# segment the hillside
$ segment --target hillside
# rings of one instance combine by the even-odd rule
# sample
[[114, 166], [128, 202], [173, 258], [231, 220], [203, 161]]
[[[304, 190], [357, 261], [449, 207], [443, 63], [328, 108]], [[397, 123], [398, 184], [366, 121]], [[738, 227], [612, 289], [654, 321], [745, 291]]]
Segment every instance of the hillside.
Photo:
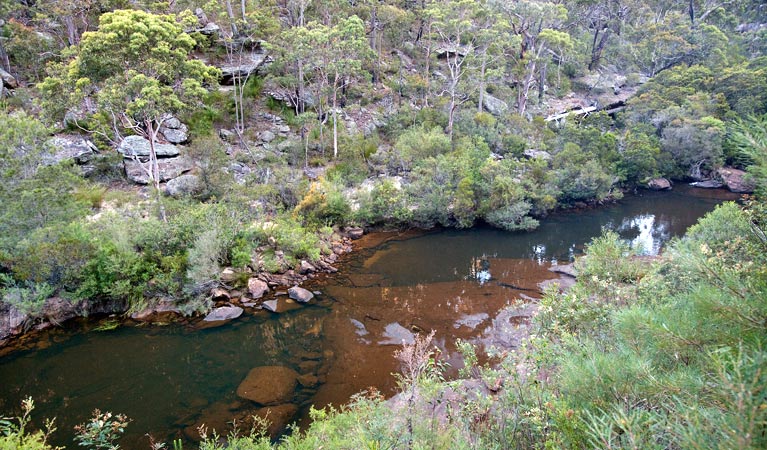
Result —
[[[318, 1], [305, 0], [177, 1], [100, 0], [27, 2], [7, 0], [0, 5], [0, 348], [29, 331], [54, 326], [73, 317], [117, 313], [150, 322], [162, 315], [204, 315], [224, 308], [260, 305], [268, 294], [337, 270], [334, 264], [366, 230], [444, 227], [468, 228], [481, 223], [509, 231], [533, 230], [553, 210], [596, 207], [637, 189], [671, 189], [676, 182], [757, 195], [748, 209], [723, 208], [670, 252], [697, 259], [704, 245], [733, 257], [726, 269], [692, 271], [674, 258], [615, 281], [609, 273], [614, 260], [586, 269], [607, 286], [580, 281], [588, 307], [574, 306], [576, 293], [555, 302], [540, 324], [555, 346], [532, 351], [551, 366], [572, 377], [540, 389], [537, 405], [516, 397], [477, 416], [453, 437], [472, 440], [499, 425], [488, 418], [524, 403], [524, 426], [494, 442], [505, 449], [511, 436], [522, 449], [546, 441], [579, 449], [590, 445], [686, 448], [685, 434], [661, 433], [633, 437], [620, 421], [662, 429], [696, 392], [705, 397], [703, 378], [718, 373], [727, 380], [736, 365], [761, 381], [760, 333], [751, 328], [764, 321], [762, 305], [752, 305], [763, 291], [763, 229], [764, 150], [767, 120], [767, 10], [762, 2], [749, 0], [680, 2], [592, 0], [560, 2], [540, 0]], [[680, 301], [672, 284], [697, 283], [728, 289], [746, 279], [738, 304], [684, 306], [755, 312], [736, 315], [744, 333], [704, 342], [668, 330], [671, 344], [708, 355], [703, 362], [689, 356], [691, 373], [683, 373], [674, 349], [656, 348], [653, 363], [670, 370], [667, 397], [657, 396], [660, 384], [642, 385], [650, 391], [623, 394], [606, 383], [598, 403], [591, 400], [579, 367], [605, 365], [610, 360], [588, 361], [574, 349], [592, 347], [625, 359], [631, 370], [609, 376], [628, 380], [651, 363], [634, 359], [637, 346], [653, 346], [652, 332], [627, 331], [643, 317], [652, 323]], [[724, 422], [708, 421], [725, 400], [710, 398], [692, 415], [678, 419], [703, 434]], [[764, 437], [763, 392], [754, 386], [750, 437], [740, 448], [758, 448]], [[352, 414], [383, 414], [380, 399], [359, 398]], [[731, 233], [715, 234], [729, 219], [741, 225], [743, 240]], [[628, 290], [626, 299], [600, 298], [615, 286]], [[411, 374], [406, 388], [433, 371]], [[725, 321], [711, 326], [720, 331], [732, 325]], [[605, 329], [584, 324], [596, 319]]]

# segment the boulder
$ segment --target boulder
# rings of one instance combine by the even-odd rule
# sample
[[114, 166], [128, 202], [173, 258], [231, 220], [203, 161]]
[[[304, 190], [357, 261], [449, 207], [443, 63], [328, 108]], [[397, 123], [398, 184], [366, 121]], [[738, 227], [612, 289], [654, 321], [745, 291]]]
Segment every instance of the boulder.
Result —
[[230, 130], [224, 129], [220, 129], [219, 132], [219, 136], [223, 141], [231, 143], [234, 142], [237, 137], [236, 133]]
[[301, 260], [299, 269], [299, 273], [303, 275], [306, 274], [316, 272], [316, 267], [307, 261], [305, 260]]
[[495, 116], [500, 116], [504, 114], [508, 109], [508, 104], [502, 100], [495, 97], [487, 93], [484, 93], [483, 98], [483, 107], [486, 111]]
[[299, 374], [295, 371], [287, 367], [281, 366], [265, 366], [252, 369], [238, 387], [236, 392], [238, 396], [262, 405], [275, 405], [287, 403], [293, 398]]
[[260, 298], [270, 290], [266, 282], [257, 278], [250, 278], [248, 281], [248, 291], [252, 298], [256, 299]]
[[523, 154], [524, 156], [530, 159], [540, 158], [544, 160], [549, 160], [552, 158], [551, 154], [545, 151], [533, 149], [526, 149]]
[[88, 163], [98, 151], [97, 147], [89, 140], [81, 136], [75, 135], [61, 135], [52, 137], [47, 143], [53, 154], [43, 158], [43, 164], [50, 165], [58, 163], [67, 160], [73, 160], [76, 164], [81, 165]]
[[30, 317], [26, 314], [7, 304], [0, 302], [0, 341], [10, 336], [20, 333], [23, 325]]
[[314, 388], [319, 384], [319, 380], [317, 376], [310, 373], [299, 376], [297, 380], [299, 384], [303, 387], [308, 388]]
[[302, 288], [298, 286], [295, 286], [288, 289], [288, 294], [290, 298], [298, 302], [302, 303], [306, 303], [310, 301], [314, 296], [312, 292], [306, 289]]
[[575, 278], [577, 277], [577, 273], [574, 264], [558, 264], [550, 267], [548, 270], [552, 272], [566, 275]]
[[259, 139], [263, 142], [269, 143], [269, 142], [273, 141], [276, 137], [276, 136], [272, 131], [266, 130], [260, 133], [259, 134]]
[[350, 227], [345, 229], [345, 234], [350, 238], [356, 240], [356, 239], [360, 239], [364, 234], [364, 229], [360, 227]]
[[671, 181], [665, 178], [656, 178], [650, 180], [647, 185], [649, 189], [658, 191], [663, 190], [669, 190], [673, 187]]
[[552, 286], [556, 286], [559, 292], [565, 293], [571, 289], [575, 285], [576, 281], [573, 277], [566, 276], [556, 279], [544, 280], [538, 284], [539, 291], [543, 293]]
[[145, 309], [131, 314], [131, 319], [139, 321], [150, 321], [163, 320], [170, 317], [181, 314], [181, 310], [178, 307], [175, 301], [168, 299], [163, 299], [156, 304]]
[[382, 345], [392, 345], [413, 344], [415, 341], [415, 337], [413, 333], [396, 322], [386, 325], [383, 335], [384, 339], [378, 342]]
[[[148, 140], [140, 136], [134, 136], [128, 136], [122, 140], [117, 149], [119, 153], [128, 158], [136, 157], [143, 158], [148, 158], [150, 155], [150, 144]], [[155, 143], [154, 146], [156, 154], [158, 158], [178, 156], [180, 152], [176, 145], [168, 144]]]
[[178, 198], [195, 194], [201, 191], [202, 185], [200, 179], [197, 175], [185, 174], [167, 181], [165, 188], [165, 193], [171, 197]]
[[[192, 161], [185, 157], [178, 157], [176, 158], [167, 158], [158, 160], [160, 181], [163, 182], [176, 178], [188, 171], [192, 170], [194, 166]], [[143, 167], [148, 167], [148, 163], [144, 163], [131, 159], [126, 159], [123, 160], [126, 175], [129, 180], [138, 184], [149, 184], [150, 179]]]
[[208, 22], [204, 27], [194, 30], [206, 36], [217, 36], [220, 32], [220, 26], [213, 22]]
[[3, 86], [9, 89], [14, 89], [19, 87], [17, 79], [12, 75], [1, 68], [0, 69], [0, 78], [2, 81]]
[[755, 184], [746, 178], [746, 173], [745, 171], [728, 167], [723, 167], [718, 170], [718, 174], [722, 179], [724, 184], [731, 192], [740, 193], [753, 193], [755, 188]]
[[243, 313], [243, 309], [239, 307], [235, 306], [225, 306], [223, 307], [216, 308], [209, 313], [203, 320], [206, 322], [210, 322], [225, 321], [234, 319], [239, 317]]
[[188, 139], [188, 127], [175, 117], [171, 117], [165, 121], [160, 129], [160, 132], [167, 141], [174, 144], [180, 144], [186, 142]]

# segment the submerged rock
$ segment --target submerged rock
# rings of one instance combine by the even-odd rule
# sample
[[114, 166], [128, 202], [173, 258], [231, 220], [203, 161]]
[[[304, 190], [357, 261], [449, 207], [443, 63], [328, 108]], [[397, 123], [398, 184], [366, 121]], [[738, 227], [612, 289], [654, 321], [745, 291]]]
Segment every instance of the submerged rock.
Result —
[[415, 341], [415, 336], [412, 332], [396, 322], [386, 325], [383, 335], [384, 339], [379, 341], [379, 344], [384, 345], [392, 345], [413, 344]]
[[297, 383], [298, 373], [292, 369], [282, 366], [265, 366], [252, 369], [238, 387], [236, 392], [238, 396], [262, 405], [275, 405], [287, 403], [292, 399]]
[[723, 187], [723, 183], [715, 180], [705, 180], [703, 181], [693, 182], [689, 185], [697, 188], [708, 189], [715, 189]]
[[285, 431], [287, 427], [293, 420], [298, 411], [298, 407], [295, 404], [289, 403], [276, 406], [271, 406], [259, 409], [255, 413], [256, 416], [266, 420], [269, 424], [266, 430], [267, 434], [273, 439], [277, 438], [281, 434]]

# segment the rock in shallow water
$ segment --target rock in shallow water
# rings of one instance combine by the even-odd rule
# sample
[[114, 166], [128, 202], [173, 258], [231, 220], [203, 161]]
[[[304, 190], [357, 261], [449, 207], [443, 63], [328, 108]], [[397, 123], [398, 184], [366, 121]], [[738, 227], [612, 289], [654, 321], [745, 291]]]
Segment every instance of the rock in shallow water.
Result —
[[215, 309], [208, 314], [203, 320], [206, 322], [210, 322], [231, 320], [239, 317], [243, 313], [243, 309], [239, 307], [235, 306], [223, 306]]
[[415, 336], [412, 332], [396, 322], [387, 325], [383, 334], [384, 340], [379, 341], [379, 344], [384, 345], [392, 345], [413, 344], [415, 340]]
[[312, 292], [306, 289], [302, 288], [298, 286], [294, 286], [289, 289], [288, 292], [289, 297], [301, 303], [306, 303], [310, 301], [314, 296]]
[[290, 368], [282, 366], [265, 366], [252, 369], [238, 387], [237, 392], [238, 396], [252, 401], [262, 405], [274, 405], [287, 403], [292, 399], [297, 383], [298, 373]]

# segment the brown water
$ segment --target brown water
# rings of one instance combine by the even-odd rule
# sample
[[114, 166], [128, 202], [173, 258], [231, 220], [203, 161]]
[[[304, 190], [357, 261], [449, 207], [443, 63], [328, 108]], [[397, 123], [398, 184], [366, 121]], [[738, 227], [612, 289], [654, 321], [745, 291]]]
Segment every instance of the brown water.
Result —
[[392, 355], [404, 339], [410, 339], [413, 331], [436, 329], [436, 341], [454, 370], [461, 365], [453, 344], [458, 337], [480, 345], [513, 348], [524, 336], [541, 281], [558, 277], [547, 269], [553, 264], [569, 262], [604, 226], [613, 229], [651, 255], [673, 236], [677, 236], [718, 203], [733, 196], [716, 191], [691, 190], [680, 186], [670, 193], [645, 192], [641, 197], [630, 197], [613, 206], [581, 212], [559, 214], [546, 219], [538, 230], [528, 233], [510, 233], [484, 227], [467, 230], [369, 234], [355, 244], [356, 251], [340, 265], [341, 272], [310, 287], [323, 292], [315, 303], [277, 315], [254, 309], [226, 326], [202, 331], [190, 325], [128, 326], [105, 332], [87, 331], [96, 324], [74, 322], [38, 337], [32, 347], [0, 358], [0, 414], [17, 413], [21, 399], [31, 395], [37, 403], [36, 418], [57, 416], [56, 444], [71, 446], [72, 426], [86, 420], [94, 408], [122, 413], [133, 419], [121, 444], [125, 448], [147, 448], [147, 431], [159, 439], [194, 438], [196, 425], [203, 422], [220, 429], [233, 417], [248, 415], [259, 407], [236, 396], [235, 390], [251, 368], [278, 364], [318, 378], [318, 387], [298, 387], [291, 402], [300, 409], [293, 419], [305, 418], [309, 405], [343, 404], [352, 395], [371, 386], [389, 395], [395, 390], [398, 365]]

